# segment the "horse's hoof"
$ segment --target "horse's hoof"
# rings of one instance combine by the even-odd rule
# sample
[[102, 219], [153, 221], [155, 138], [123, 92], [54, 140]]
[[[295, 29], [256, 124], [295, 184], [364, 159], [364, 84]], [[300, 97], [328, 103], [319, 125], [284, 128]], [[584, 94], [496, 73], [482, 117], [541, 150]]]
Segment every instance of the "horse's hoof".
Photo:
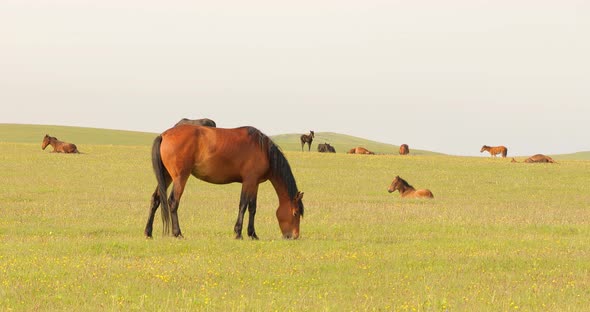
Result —
[[254, 235], [250, 235], [250, 238], [253, 240], [259, 240], [258, 236], [255, 234]]
[[235, 239], [238, 240], [242, 240], [243, 238], [241, 234], [239, 234], [235, 236]]

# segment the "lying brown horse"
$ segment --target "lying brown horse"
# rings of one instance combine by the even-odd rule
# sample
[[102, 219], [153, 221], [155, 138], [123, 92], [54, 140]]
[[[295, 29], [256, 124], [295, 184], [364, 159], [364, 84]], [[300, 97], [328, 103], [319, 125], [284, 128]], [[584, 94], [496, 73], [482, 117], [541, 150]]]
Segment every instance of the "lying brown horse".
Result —
[[536, 154], [523, 161], [526, 163], [557, 163], [551, 157], [541, 154]]
[[434, 198], [433, 194], [430, 190], [426, 189], [421, 189], [417, 190], [406, 182], [405, 180], [398, 176], [396, 176], [389, 187], [387, 192], [391, 193], [397, 190], [400, 192], [402, 198]]
[[216, 127], [216, 123], [212, 120], [207, 118], [191, 120], [191, 119], [184, 118], [175, 124], [175, 127], [181, 125], [185, 124], [196, 125], [207, 126], [212, 127]]
[[507, 155], [507, 148], [504, 146], [497, 146], [493, 147], [485, 145], [481, 148], [480, 152], [488, 151], [491, 155], [492, 157], [496, 157], [497, 154], [501, 154], [504, 159]]
[[370, 151], [365, 148], [361, 147], [356, 147], [351, 149], [346, 153], [351, 154], [368, 154], [372, 155], [375, 153]]
[[303, 150], [303, 148], [306, 143], [308, 144], [308, 151], [310, 151], [311, 146], [314, 136], [314, 131], [311, 131], [310, 129], [310, 134], [308, 135], [303, 134], [300, 138], [302, 152]]
[[[155, 139], [152, 148], [152, 162], [158, 185], [152, 196], [150, 212], [144, 233], [146, 237], [151, 238], [155, 212], [161, 202], [162, 206], [161, 212], [164, 225], [164, 233], [168, 234], [171, 226], [174, 237], [182, 237], [177, 212], [186, 182], [191, 174], [197, 178], [213, 184], [225, 184], [238, 182], [242, 184], [238, 215], [234, 230], [236, 238], [242, 238], [242, 227], [245, 211], [249, 211], [248, 236], [258, 240], [254, 226], [258, 188], [260, 183], [270, 180], [278, 196], [279, 204], [276, 215], [283, 237], [297, 239], [300, 234], [300, 219], [305, 211], [302, 201], [303, 193], [299, 192], [288, 161], [273, 141], [260, 131], [252, 127], [244, 127], [233, 129], [214, 128], [201, 126], [182, 125], [167, 130]], [[167, 189], [171, 183], [173, 185], [169, 199], [167, 199]]]
[[409, 146], [406, 144], [402, 144], [399, 149], [399, 154], [402, 155], [406, 155], [410, 153]]
[[49, 145], [53, 146], [53, 151], [51, 152], [62, 153], [79, 153], [79, 152], [75, 144], [63, 142], [58, 140], [56, 137], [52, 137], [46, 134], [46, 135], [43, 140], [42, 145], [42, 150], [46, 150], [44, 149]]

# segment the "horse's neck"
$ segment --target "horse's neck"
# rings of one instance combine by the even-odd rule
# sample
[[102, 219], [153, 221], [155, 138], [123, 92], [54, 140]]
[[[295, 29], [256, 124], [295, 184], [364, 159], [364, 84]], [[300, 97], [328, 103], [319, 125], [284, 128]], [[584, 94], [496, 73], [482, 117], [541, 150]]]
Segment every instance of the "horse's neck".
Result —
[[281, 178], [272, 175], [269, 179], [274, 188], [279, 200], [279, 206], [283, 206], [285, 204], [289, 203], [291, 199], [290, 198], [286, 184]]
[[404, 194], [408, 194], [412, 193], [416, 191], [414, 187], [401, 183], [403, 184], [400, 187], [400, 193]]

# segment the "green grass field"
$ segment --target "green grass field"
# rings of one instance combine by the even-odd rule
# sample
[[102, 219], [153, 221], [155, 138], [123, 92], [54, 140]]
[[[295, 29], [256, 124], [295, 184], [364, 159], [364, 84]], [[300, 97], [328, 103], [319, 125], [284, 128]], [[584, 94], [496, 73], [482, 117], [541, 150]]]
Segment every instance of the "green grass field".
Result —
[[[306, 213], [301, 226], [301, 239], [294, 241], [282, 240], [274, 213], [278, 203], [272, 186], [267, 182], [260, 186], [256, 224], [259, 241], [232, 239], [240, 191], [240, 184], [218, 186], [191, 179], [180, 204], [179, 217], [185, 239], [163, 238], [161, 221], [156, 219], [153, 241], [142, 237], [151, 194], [156, 186], [150, 163], [150, 145], [154, 135], [92, 129], [77, 141], [66, 136], [62, 139], [78, 143], [82, 155], [55, 154], [39, 149], [44, 130], [37, 140], [18, 142], [4, 140], [5, 130], [0, 124], [0, 184], [2, 200], [0, 223], [0, 311], [100, 311], [220, 310], [225, 311], [531, 311], [587, 311], [590, 292], [590, 160], [563, 160], [558, 164], [536, 164], [510, 163], [508, 159], [427, 155], [358, 155], [307, 153], [285, 150], [304, 198]], [[402, 200], [398, 193], [388, 194], [386, 188], [397, 174], [418, 188], [431, 188], [435, 200]], [[123, 142], [100, 143], [108, 134]]]

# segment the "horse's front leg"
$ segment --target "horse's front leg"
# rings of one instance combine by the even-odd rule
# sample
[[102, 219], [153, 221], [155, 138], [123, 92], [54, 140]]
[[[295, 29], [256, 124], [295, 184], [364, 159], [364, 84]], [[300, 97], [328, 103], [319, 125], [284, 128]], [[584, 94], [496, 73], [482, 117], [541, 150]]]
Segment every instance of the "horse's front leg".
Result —
[[152, 238], [152, 234], [154, 218], [156, 211], [160, 204], [160, 198], [158, 188], [157, 186], [156, 189], [152, 196], [149, 214], [148, 220], [144, 231], [144, 235], [148, 238]]
[[248, 236], [252, 239], [257, 240], [259, 239], [255, 232], [254, 221], [256, 212], [257, 198], [256, 196], [249, 201], [248, 206], [249, 215], [248, 232]]

